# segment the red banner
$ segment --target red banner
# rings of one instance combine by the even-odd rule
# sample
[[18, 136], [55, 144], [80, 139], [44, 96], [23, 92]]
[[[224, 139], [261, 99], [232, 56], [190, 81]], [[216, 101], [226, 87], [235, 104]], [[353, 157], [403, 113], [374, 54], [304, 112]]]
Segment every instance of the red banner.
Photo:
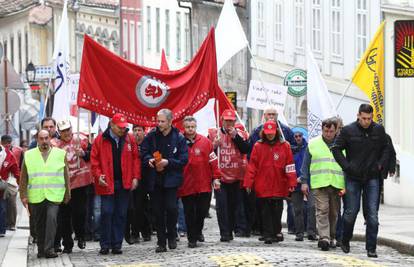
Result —
[[182, 120], [184, 116], [193, 114], [207, 104], [208, 99], [214, 97], [218, 89], [214, 29], [211, 30], [197, 53], [188, 65], [177, 71], [167, 71], [157, 70], [135, 65], [112, 53], [90, 38], [85, 35], [78, 96], [77, 103], [81, 107], [110, 117], [117, 112], [125, 114], [130, 123], [152, 126], [156, 124], [156, 114], [162, 108], [167, 108], [173, 111], [174, 122]]

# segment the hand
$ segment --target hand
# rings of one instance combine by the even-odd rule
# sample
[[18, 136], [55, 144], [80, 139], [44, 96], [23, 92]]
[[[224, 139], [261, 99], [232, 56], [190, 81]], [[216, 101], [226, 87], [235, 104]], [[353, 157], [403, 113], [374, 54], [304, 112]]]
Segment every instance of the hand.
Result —
[[138, 179], [136, 179], [136, 178], [132, 180], [132, 182], [131, 191], [136, 189], [138, 185], [139, 184]]
[[164, 170], [164, 168], [168, 165], [168, 161], [167, 159], [163, 159], [157, 163], [155, 163], [156, 169], [156, 170], [160, 172]]
[[288, 189], [290, 193], [291, 192], [295, 191], [295, 187], [294, 186], [290, 186]]
[[108, 186], [105, 180], [105, 175], [101, 175], [99, 178], [99, 185], [102, 186]]
[[219, 179], [214, 179], [213, 183], [213, 187], [215, 190], [219, 190], [221, 186], [221, 183]]
[[213, 148], [215, 149], [219, 146], [220, 142], [220, 136], [218, 135], [214, 138], [213, 143]]
[[155, 159], [153, 158], [149, 160], [149, 163], [148, 163], [151, 168], [154, 168], [155, 166]]
[[301, 190], [304, 195], [308, 196], [309, 192], [309, 186], [306, 184], [302, 184], [301, 186]]
[[249, 195], [251, 193], [252, 189], [250, 188], [246, 188], [246, 191]]
[[340, 197], [341, 197], [346, 194], [346, 189], [343, 189], [339, 191], [338, 194]]
[[237, 134], [237, 130], [233, 127], [232, 127], [227, 130], [231, 137], [231, 138], [235, 138]]
[[69, 194], [65, 194], [64, 199], [64, 204], [68, 204], [71, 198], [71, 195]]
[[28, 198], [22, 198], [21, 201], [24, 207], [28, 207]]

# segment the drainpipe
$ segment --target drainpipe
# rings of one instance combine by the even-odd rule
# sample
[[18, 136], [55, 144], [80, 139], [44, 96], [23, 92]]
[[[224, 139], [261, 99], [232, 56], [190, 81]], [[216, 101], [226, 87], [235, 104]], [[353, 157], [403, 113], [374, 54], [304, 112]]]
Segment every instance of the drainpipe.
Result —
[[[179, 7], [181, 8], [188, 9], [189, 13], [189, 21], [190, 41], [190, 50], [191, 58], [193, 55], [193, 46], [192, 29], [192, 8], [193, 7], [189, 6], [182, 5], [182, 1], [181, 0], [177, 0], [178, 4]], [[189, 1], [184, 1], [187, 2]]]

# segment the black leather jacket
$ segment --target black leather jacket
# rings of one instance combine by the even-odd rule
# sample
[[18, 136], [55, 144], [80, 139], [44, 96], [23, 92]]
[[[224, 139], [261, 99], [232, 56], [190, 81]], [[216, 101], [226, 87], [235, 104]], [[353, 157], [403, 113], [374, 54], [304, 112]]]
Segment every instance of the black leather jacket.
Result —
[[[331, 149], [334, 157], [345, 173], [347, 178], [363, 182], [370, 179], [377, 179], [381, 178], [381, 173], [389, 159], [388, 158], [387, 139], [384, 127], [374, 122], [366, 129], [365, 129], [356, 121], [344, 127], [339, 135], [336, 139], [334, 144]], [[346, 153], [346, 157], [341, 153], [344, 149]]]

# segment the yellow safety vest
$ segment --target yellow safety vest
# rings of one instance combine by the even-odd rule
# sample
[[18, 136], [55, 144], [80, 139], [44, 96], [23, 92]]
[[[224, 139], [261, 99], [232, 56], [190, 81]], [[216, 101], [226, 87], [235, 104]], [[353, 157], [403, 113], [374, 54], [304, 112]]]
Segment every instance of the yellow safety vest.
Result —
[[65, 167], [65, 159], [66, 153], [64, 150], [54, 147], [52, 148], [46, 161], [45, 162], [38, 147], [26, 151], [25, 156], [25, 162], [28, 174], [28, 199], [29, 203], [40, 203], [46, 199], [52, 202], [62, 202], [64, 198], [66, 188], [65, 187], [64, 171]]
[[309, 147], [309, 151], [312, 156], [311, 160], [310, 169], [310, 185], [312, 189], [320, 188], [330, 186], [340, 189], [345, 188], [345, 182], [343, 172], [341, 168], [334, 158], [327, 144], [323, 140], [322, 136], [320, 136], [310, 141]]

